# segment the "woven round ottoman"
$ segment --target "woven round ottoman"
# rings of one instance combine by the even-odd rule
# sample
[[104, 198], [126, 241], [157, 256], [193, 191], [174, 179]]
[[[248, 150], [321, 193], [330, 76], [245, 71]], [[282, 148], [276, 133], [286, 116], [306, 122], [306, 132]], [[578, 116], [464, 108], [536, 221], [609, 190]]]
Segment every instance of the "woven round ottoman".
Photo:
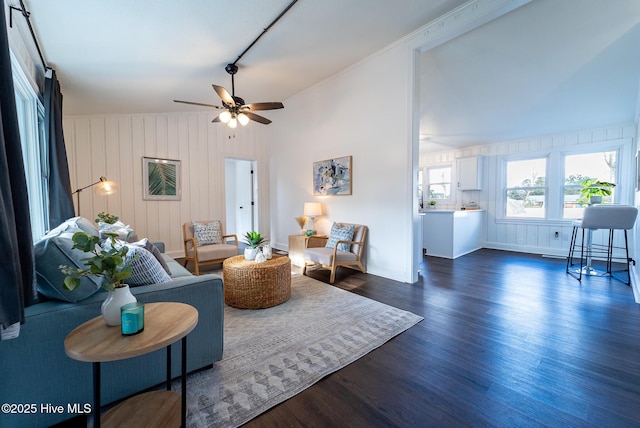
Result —
[[261, 309], [276, 306], [288, 300], [291, 294], [291, 260], [286, 256], [273, 255], [272, 259], [260, 263], [245, 260], [243, 255], [227, 258], [223, 263], [224, 298], [226, 304], [233, 307], [245, 309]]

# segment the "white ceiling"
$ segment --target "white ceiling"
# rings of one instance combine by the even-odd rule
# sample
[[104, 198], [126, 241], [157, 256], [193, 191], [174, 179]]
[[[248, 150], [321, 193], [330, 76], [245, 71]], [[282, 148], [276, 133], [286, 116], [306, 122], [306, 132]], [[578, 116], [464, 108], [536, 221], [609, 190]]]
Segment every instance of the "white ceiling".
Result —
[[[485, 25], [423, 54], [421, 65], [421, 135], [429, 151], [600, 126], [634, 120], [640, 73], [640, 0], [535, 0]], [[292, 0], [57, 0], [24, 0], [48, 65], [56, 69], [64, 96], [65, 115], [189, 111], [199, 108], [171, 102], [175, 99], [217, 104], [219, 100], [211, 88], [212, 82], [231, 90], [231, 78], [224, 70]], [[460, 0], [300, 0], [238, 63], [240, 70], [236, 76], [236, 94], [247, 102], [283, 101], [310, 86], [342, 70], [464, 3]], [[19, 0], [7, 0], [8, 4], [17, 5]]]
[[[289, 4], [292, 0], [56, 0], [24, 0], [48, 64], [56, 70], [63, 91], [65, 114], [90, 114], [181, 111], [195, 108], [172, 103], [174, 99], [220, 104], [211, 87], [212, 82], [231, 90], [231, 78], [224, 70], [225, 65], [234, 61]], [[282, 101], [355, 63], [461, 4], [465, 0], [402, 0], [400, 4], [386, 0], [300, 0], [260, 40], [238, 63], [240, 69], [235, 78], [236, 94], [247, 102]]]
[[423, 53], [421, 64], [421, 139], [429, 150], [445, 149], [598, 127], [633, 121], [635, 112], [640, 74], [640, 0], [535, 0], [454, 40]]

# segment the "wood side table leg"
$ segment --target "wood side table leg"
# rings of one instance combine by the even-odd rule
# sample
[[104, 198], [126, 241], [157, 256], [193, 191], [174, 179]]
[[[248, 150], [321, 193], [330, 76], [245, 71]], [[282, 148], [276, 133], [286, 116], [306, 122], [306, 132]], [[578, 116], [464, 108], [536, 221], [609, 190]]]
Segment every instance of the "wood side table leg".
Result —
[[186, 364], [187, 352], [187, 336], [182, 337], [182, 360], [181, 391], [181, 405], [182, 403], [181, 426], [186, 428], [186, 416], [187, 406], [186, 402], [187, 394], [186, 374], [187, 370]]
[[101, 399], [100, 394], [101, 387], [100, 370], [100, 362], [95, 362], [92, 364], [93, 368], [93, 394], [94, 400], [92, 412], [93, 422], [93, 428], [100, 428], [100, 403]]

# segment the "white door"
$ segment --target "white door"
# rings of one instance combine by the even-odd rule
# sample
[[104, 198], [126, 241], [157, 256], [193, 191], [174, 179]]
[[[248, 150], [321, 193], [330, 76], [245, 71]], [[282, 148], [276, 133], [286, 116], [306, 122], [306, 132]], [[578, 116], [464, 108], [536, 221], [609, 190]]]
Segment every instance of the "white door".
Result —
[[255, 161], [236, 159], [225, 159], [225, 183], [226, 205], [226, 231], [228, 234], [235, 233], [240, 240], [249, 231], [256, 230], [257, 218], [257, 213], [255, 200], [257, 199], [257, 192], [255, 176]]

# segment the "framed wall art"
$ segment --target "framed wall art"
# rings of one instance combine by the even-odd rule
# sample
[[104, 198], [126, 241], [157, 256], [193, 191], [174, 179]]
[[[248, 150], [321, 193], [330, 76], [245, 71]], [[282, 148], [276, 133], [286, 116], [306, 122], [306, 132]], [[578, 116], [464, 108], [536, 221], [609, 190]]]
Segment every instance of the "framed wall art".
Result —
[[314, 196], [331, 195], [352, 195], [352, 156], [345, 156], [343, 157], [315, 162], [313, 164], [313, 192]]
[[143, 157], [143, 200], [181, 200], [181, 178], [180, 161], [177, 160]]

